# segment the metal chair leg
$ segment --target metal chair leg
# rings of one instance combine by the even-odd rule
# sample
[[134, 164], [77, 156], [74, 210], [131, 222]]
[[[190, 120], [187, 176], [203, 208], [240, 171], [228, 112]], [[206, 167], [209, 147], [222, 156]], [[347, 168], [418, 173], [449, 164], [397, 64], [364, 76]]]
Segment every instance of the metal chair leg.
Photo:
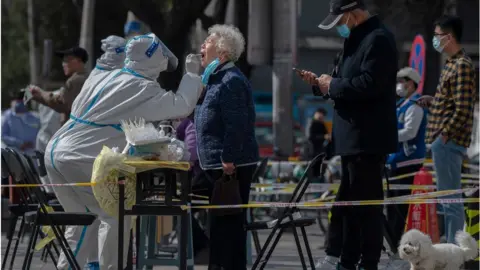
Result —
[[8, 269], [12, 269], [14, 264], [15, 258], [16, 256], [19, 243], [20, 243], [21, 235], [25, 233], [25, 221], [23, 217], [22, 216], [21, 224], [19, 230], [17, 234], [17, 239], [16, 237], [14, 248], [12, 252], [12, 257], [10, 263], [10, 268]]
[[280, 228], [278, 227], [274, 227], [267, 238], [262, 248], [258, 254], [257, 252], [257, 256], [255, 261], [251, 269], [253, 270], [257, 268], [262, 260], [263, 255], [264, 257], [265, 252], [276, 233]]
[[273, 253], [274, 250], [280, 239], [283, 234], [284, 230], [284, 228], [280, 228], [278, 233], [275, 238], [275, 239], [270, 248], [267, 247], [269, 251], [268, 252], [260, 267], [260, 270], [263, 270], [267, 264], [269, 260], [269, 259]]
[[306, 230], [304, 226], [300, 227], [302, 235], [306, 249], [307, 254], [310, 264], [312, 270], [315, 270], [315, 265], [312, 254], [308, 239], [306, 232]]
[[46, 263], [46, 252], [47, 246], [45, 246], [42, 250], [40, 258], [40, 260]]
[[291, 227], [293, 231], [295, 241], [299, 255], [303, 269], [307, 269], [303, 253], [299, 237], [295, 226], [293, 224]]
[[10, 249], [11, 244], [14, 238], [15, 230], [18, 217], [14, 216], [11, 218], [10, 225], [10, 229], [8, 233], [9, 237], [8, 242], [6, 248], [6, 252], [2, 261], [2, 270], [6, 268], [5, 267], [8, 257]]
[[34, 249], [34, 245], [35, 239], [37, 235], [37, 228], [36, 223], [33, 227], [33, 228], [30, 239], [29, 238], [28, 248], [27, 248], [22, 269], [28, 270], [29, 269], [31, 260], [33, 256]]
[[52, 246], [55, 252], [57, 257], [61, 256], [60, 255], [60, 250], [59, 252], [56, 242], [55, 244], [55, 240], [51, 242], [51, 246]]
[[252, 230], [251, 233], [252, 233], [252, 237], [254, 242], [255, 249], [257, 254], [259, 254], [259, 253], [261, 249], [261, 247], [259, 239], [258, 232], [256, 230]]
[[33, 240], [32, 248], [30, 254], [29, 261], [28, 259], [27, 269], [29, 269], [31, 268], [31, 264], [33, 259], [33, 257], [35, 250], [35, 246], [39, 237], [39, 233], [41, 230], [41, 226], [36, 226], [35, 234]]
[[[51, 250], [51, 246], [55, 246], [51, 243], [47, 245], [46, 252], [50, 257], [52, 261], [52, 262], [58, 270], [57, 266], [57, 262]], [[45, 258], [45, 261], [47, 261], [47, 255]]]
[[64, 232], [59, 227], [59, 226], [52, 225], [51, 227], [55, 235], [55, 236], [59, 241], [62, 250], [72, 270], [82, 270], [82, 269], [79, 265], [69, 245], [64, 236]]

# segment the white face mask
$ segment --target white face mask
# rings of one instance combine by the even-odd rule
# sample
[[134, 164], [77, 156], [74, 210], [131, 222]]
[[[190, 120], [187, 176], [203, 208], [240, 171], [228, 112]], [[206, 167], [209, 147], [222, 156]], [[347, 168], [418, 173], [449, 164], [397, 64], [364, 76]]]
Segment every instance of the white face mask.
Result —
[[404, 96], [405, 98], [408, 94], [408, 90], [405, 87], [403, 83], [397, 83], [396, 90], [397, 95], [403, 98]]

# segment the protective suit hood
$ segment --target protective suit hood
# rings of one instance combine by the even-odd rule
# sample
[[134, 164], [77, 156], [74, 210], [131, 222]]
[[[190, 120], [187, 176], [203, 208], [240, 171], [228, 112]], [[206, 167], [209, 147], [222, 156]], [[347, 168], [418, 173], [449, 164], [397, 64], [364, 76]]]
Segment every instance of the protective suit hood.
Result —
[[125, 48], [126, 40], [120, 36], [111, 35], [101, 41], [102, 45], [101, 46], [102, 51], [105, 53], [99, 58], [97, 60], [96, 68], [103, 70], [110, 70], [119, 69], [123, 67], [125, 59]]
[[125, 68], [137, 74], [149, 79], [154, 80], [158, 77], [160, 72], [167, 71], [173, 71], [177, 68], [178, 60], [172, 53], [155, 34], [151, 33], [147, 35], [136, 36], [129, 41], [126, 46], [126, 51]]

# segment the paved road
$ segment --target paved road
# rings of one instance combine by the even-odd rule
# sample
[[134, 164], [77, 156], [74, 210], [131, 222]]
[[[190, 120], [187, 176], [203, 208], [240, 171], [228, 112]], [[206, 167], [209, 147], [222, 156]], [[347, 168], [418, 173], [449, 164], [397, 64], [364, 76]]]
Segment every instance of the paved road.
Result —
[[[274, 253], [272, 258], [266, 268], [267, 269], [285, 270], [288, 269], [301, 269], [301, 265], [298, 253], [296, 249], [294, 238], [292, 233], [285, 233], [282, 237]], [[307, 229], [307, 232], [314, 257], [317, 258], [324, 256], [323, 247], [324, 236], [320, 234], [320, 231], [317, 226], [313, 226]], [[41, 269], [50, 270], [55, 268], [49, 260], [46, 264], [40, 260], [40, 252], [36, 252], [31, 269]], [[28, 238], [25, 238], [24, 242], [20, 244], [17, 258], [13, 269], [21, 269], [22, 264], [28, 242]], [[1, 246], [2, 259], [5, 252], [7, 241], [4, 235], [2, 235]], [[262, 244], [264, 243], [267, 236], [267, 232], [261, 232], [259, 236]], [[167, 267], [164, 266], [160, 267], [156, 267], [153, 269], [177, 269], [177, 267]], [[194, 270], [206, 270], [207, 266], [196, 266]], [[387, 259], [386, 255], [382, 257], [381, 266], [385, 265]]]

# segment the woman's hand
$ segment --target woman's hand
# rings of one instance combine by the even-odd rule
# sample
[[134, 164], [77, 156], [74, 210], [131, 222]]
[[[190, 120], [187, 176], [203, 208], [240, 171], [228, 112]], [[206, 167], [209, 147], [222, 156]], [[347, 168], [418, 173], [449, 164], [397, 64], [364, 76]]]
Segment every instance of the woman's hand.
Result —
[[223, 170], [226, 175], [232, 175], [235, 171], [235, 165], [232, 163], [223, 163], [222, 161], [222, 164]]

